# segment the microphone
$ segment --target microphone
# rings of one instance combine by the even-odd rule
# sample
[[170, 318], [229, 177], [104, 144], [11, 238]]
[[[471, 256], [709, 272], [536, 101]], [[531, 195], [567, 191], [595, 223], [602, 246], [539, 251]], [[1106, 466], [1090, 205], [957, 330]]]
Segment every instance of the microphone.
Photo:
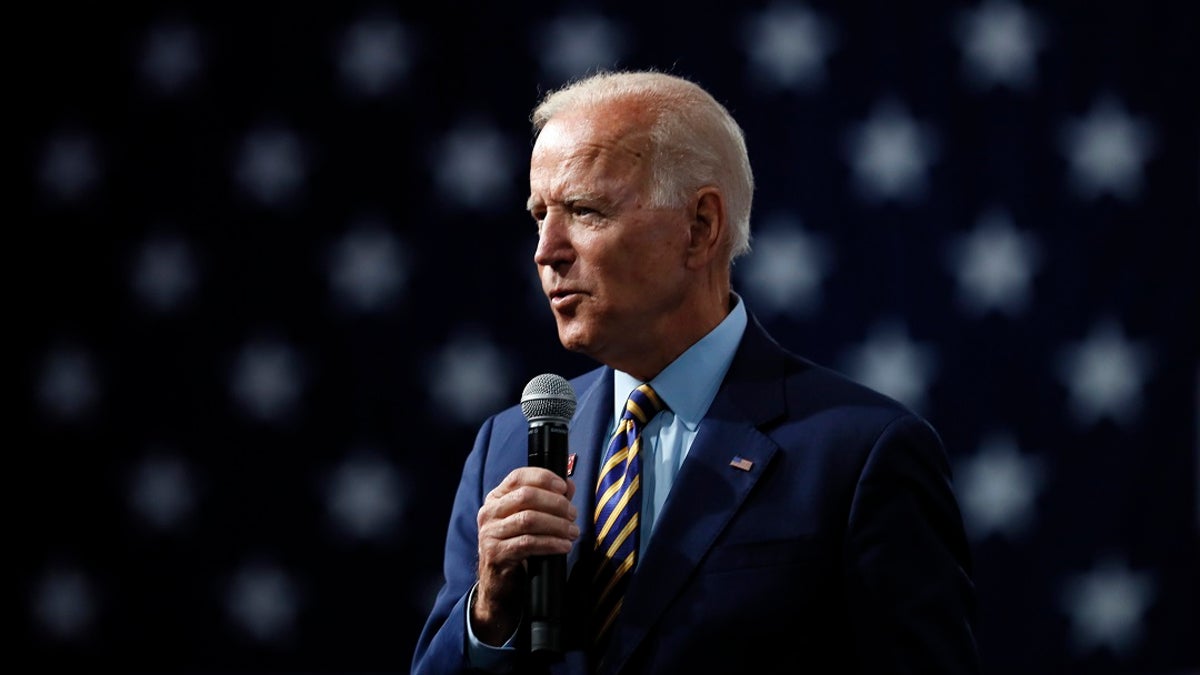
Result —
[[[562, 478], [566, 479], [568, 440], [568, 425], [575, 412], [576, 398], [572, 387], [563, 377], [552, 374], [542, 374], [534, 378], [526, 385], [521, 398], [521, 409], [528, 422], [528, 465], [549, 469]], [[532, 556], [528, 562], [529, 587], [530, 653], [557, 659], [562, 653], [563, 598], [566, 579], [566, 555]]]

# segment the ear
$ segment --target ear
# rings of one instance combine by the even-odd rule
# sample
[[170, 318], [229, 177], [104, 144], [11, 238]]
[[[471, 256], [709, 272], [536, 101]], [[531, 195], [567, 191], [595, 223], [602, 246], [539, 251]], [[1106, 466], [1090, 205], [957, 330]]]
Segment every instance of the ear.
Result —
[[687, 263], [689, 268], [698, 269], [708, 266], [727, 246], [727, 232], [728, 226], [723, 197], [719, 189], [714, 186], [706, 186], [697, 191], [690, 214], [689, 245], [687, 251]]

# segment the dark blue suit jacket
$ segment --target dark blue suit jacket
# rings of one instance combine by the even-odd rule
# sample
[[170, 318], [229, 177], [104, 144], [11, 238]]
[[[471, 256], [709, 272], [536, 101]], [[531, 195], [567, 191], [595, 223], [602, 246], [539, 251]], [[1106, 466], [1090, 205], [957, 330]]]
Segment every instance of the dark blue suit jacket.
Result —
[[[573, 647], [549, 672], [670, 673], [854, 672], [869, 673], [974, 673], [979, 668], [973, 632], [974, 598], [968, 549], [943, 447], [933, 428], [898, 403], [780, 348], [751, 317], [732, 365], [693, 443], [632, 580], [608, 650], [589, 666], [585, 645], [593, 489], [596, 466], [612, 421], [612, 369], [600, 368], [572, 381], [579, 401], [570, 436], [570, 451], [578, 455], [574, 476], [581, 537], [568, 557], [568, 641]], [[476, 515], [486, 494], [513, 469], [526, 464], [527, 422], [516, 407], [486, 421], [466, 462], [451, 517], [445, 555], [445, 582], [417, 645], [413, 673], [470, 672], [465, 655], [465, 601], [476, 578]], [[546, 667], [520, 659], [517, 672], [543, 672]], [[735, 455], [754, 463], [748, 471], [730, 466]]]

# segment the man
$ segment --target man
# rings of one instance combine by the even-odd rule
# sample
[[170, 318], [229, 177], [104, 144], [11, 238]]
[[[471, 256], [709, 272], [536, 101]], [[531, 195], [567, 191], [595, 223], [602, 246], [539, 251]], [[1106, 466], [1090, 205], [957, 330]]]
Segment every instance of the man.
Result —
[[[590, 355], [604, 366], [572, 381], [579, 402], [569, 435], [575, 473], [567, 480], [527, 465], [526, 421], [516, 407], [486, 420], [465, 465], [450, 522], [445, 555], [445, 581], [416, 649], [413, 672], [700, 673], [779, 672], [964, 673], [978, 670], [972, 625], [974, 609], [968, 550], [941, 442], [930, 426], [897, 403], [783, 350], [765, 333], [730, 286], [731, 260], [749, 249], [749, 221], [753, 183], [741, 130], [721, 105], [693, 82], [659, 73], [605, 73], [548, 95], [533, 114], [537, 139], [531, 157], [529, 208], [540, 236], [534, 259], [564, 347]], [[567, 555], [565, 655], [547, 664], [529, 654], [525, 611], [525, 562], [530, 556]]]

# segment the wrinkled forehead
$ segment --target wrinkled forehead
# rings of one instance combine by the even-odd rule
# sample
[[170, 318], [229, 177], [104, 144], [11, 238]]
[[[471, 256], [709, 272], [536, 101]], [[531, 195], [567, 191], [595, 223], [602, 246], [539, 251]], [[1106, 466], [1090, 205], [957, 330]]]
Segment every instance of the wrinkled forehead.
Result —
[[555, 116], [544, 126], [535, 143], [531, 159], [531, 185], [545, 190], [563, 182], [585, 177], [591, 180], [628, 182], [640, 185], [647, 177], [651, 159], [651, 146], [649, 128], [625, 116], [603, 109]]
[[606, 106], [557, 115], [548, 122], [538, 136], [533, 153], [548, 152], [560, 155], [573, 155], [580, 154], [594, 159], [603, 151], [610, 155], [633, 161], [647, 161], [651, 148], [649, 123], [612, 106]]

